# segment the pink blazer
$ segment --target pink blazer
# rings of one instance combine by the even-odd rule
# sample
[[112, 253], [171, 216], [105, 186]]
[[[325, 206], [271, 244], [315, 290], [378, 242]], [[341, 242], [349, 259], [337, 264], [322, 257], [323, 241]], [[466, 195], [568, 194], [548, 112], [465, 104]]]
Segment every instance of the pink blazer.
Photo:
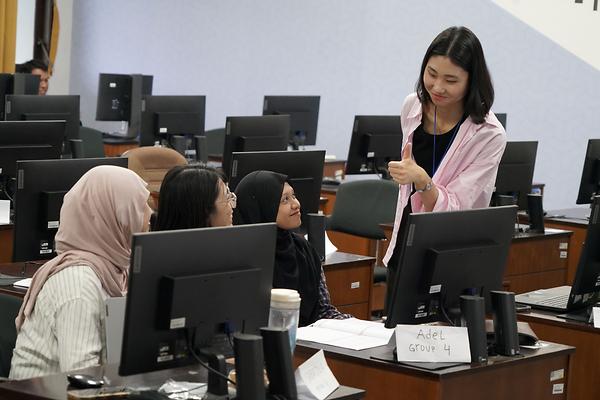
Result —
[[[469, 118], [462, 124], [453, 142], [432, 179], [438, 190], [439, 195], [432, 212], [459, 210], [488, 207], [493, 193], [498, 166], [506, 144], [506, 136], [504, 128], [491, 111], [486, 117], [484, 123], [476, 124]], [[412, 185], [407, 184], [400, 186], [393, 232], [389, 247], [383, 261], [386, 266], [391, 257], [396, 244], [399, 227], [404, 209], [410, 199], [413, 212], [425, 212], [419, 192], [410, 196]], [[401, 115], [401, 123], [404, 134], [403, 143], [403, 148], [407, 143], [411, 143], [415, 129], [421, 124], [422, 114], [422, 106], [417, 96], [415, 92], [406, 98], [403, 105]]]

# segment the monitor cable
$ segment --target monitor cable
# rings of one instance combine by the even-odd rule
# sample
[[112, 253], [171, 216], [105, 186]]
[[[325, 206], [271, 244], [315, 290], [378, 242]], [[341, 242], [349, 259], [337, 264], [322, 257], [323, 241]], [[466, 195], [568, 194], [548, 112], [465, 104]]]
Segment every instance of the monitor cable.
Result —
[[194, 346], [192, 338], [195, 337], [196, 329], [192, 328], [185, 329], [188, 348], [191, 354], [200, 365], [212, 373], [216, 375], [230, 383], [235, 386], [237, 384], [233, 380], [229, 379], [227, 375], [223, 374], [219, 371], [211, 367], [204, 361], [201, 358], [196, 352]]

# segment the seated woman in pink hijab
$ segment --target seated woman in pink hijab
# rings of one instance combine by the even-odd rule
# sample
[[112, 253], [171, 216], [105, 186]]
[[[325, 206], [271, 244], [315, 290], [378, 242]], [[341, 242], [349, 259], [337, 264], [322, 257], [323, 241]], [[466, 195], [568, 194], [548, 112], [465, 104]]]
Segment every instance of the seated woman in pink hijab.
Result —
[[151, 211], [147, 204], [149, 193], [143, 180], [130, 170], [114, 166], [98, 166], [85, 173], [65, 196], [60, 215], [60, 226], [55, 238], [57, 256], [45, 263], [35, 274], [16, 320], [18, 335], [11, 364], [10, 379], [24, 379], [83, 368], [103, 363], [105, 358], [105, 339], [102, 327], [104, 323], [104, 300], [109, 297], [125, 296], [127, 289], [131, 236], [135, 233], [147, 230]]

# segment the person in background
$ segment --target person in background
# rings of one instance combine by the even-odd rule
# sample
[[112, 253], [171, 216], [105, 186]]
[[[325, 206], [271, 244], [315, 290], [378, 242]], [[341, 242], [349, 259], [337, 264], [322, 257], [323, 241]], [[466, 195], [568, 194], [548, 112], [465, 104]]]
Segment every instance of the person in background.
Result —
[[22, 64], [17, 64], [15, 68], [15, 72], [20, 73], [29, 73], [34, 75], [38, 75], [40, 78], [38, 93], [40, 95], [46, 95], [49, 85], [49, 78], [50, 78], [48, 66], [45, 62], [37, 59], [33, 59]]
[[277, 222], [277, 236], [274, 273], [273, 278], [273, 287], [298, 290], [301, 300], [299, 326], [306, 326], [320, 319], [340, 319], [351, 318], [352, 315], [340, 313], [336, 307], [332, 305], [319, 255], [306, 239], [291, 231], [301, 226], [301, 207], [292, 187], [287, 181], [287, 176], [269, 171], [255, 171], [244, 177], [239, 183], [236, 189], [238, 204], [235, 223], [250, 224], [256, 223]]
[[165, 176], [160, 189], [158, 211], [153, 227], [153, 231], [228, 226], [232, 225], [233, 210], [236, 206], [236, 195], [230, 192], [224, 180], [223, 176], [213, 169], [199, 166], [186, 165], [173, 167]]
[[113, 166], [98, 166], [85, 173], [65, 196], [60, 215], [60, 226], [55, 238], [57, 256], [47, 262], [35, 273], [15, 322], [18, 334], [11, 365], [9, 379], [24, 379], [80, 369], [104, 363], [106, 358], [106, 338], [103, 330], [106, 298], [124, 296], [127, 290], [132, 234], [148, 230], [151, 210], [147, 203], [149, 194], [144, 181], [132, 171], [125, 168]]
[[429, 46], [423, 59], [415, 93], [411, 94], [405, 99], [401, 112], [401, 123], [404, 136], [401, 161], [390, 162], [388, 166], [390, 174], [400, 187], [393, 233], [384, 261], [388, 268], [388, 299], [398, 266], [401, 246], [396, 245], [399, 238], [403, 237], [407, 216], [412, 212], [428, 212], [449, 211], [488, 207], [492, 196], [498, 166], [506, 145], [506, 135], [504, 129], [494, 114], [490, 111], [494, 98], [494, 90], [481, 45], [475, 34], [465, 27], [451, 27], [440, 33]]

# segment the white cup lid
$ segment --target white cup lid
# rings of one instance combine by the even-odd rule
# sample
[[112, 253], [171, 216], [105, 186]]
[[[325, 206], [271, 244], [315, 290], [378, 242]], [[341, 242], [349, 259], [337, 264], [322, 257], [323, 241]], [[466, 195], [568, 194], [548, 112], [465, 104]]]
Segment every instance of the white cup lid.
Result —
[[296, 290], [288, 289], [274, 288], [276, 289], [271, 289], [271, 301], [280, 302], [299, 303], [301, 299], [299, 294]]

